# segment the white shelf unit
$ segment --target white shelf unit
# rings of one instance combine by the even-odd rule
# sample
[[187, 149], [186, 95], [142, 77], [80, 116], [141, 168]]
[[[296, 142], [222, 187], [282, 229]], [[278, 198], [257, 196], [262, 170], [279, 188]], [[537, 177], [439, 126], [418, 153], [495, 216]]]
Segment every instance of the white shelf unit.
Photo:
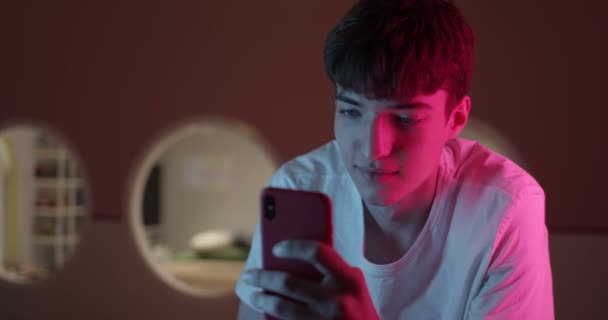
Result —
[[32, 221], [32, 242], [35, 259], [40, 267], [53, 271], [59, 269], [72, 254], [78, 242], [79, 230], [86, 216], [84, 184], [81, 175], [81, 171], [75, 158], [67, 148], [51, 136], [41, 134], [38, 138], [35, 147], [34, 193], [35, 199]]

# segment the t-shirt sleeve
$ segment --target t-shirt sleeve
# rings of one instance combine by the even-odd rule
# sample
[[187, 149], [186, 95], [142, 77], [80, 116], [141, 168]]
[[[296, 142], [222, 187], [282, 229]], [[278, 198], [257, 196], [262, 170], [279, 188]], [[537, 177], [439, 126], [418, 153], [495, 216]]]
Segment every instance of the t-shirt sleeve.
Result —
[[248, 305], [252, 308], [260, 312], [262, 311], [252, 305], [250, 296], [255, 292], [258, 292], [262, 290], [245, 283], [241, 280], [244, 272], [250, 269], [260, 268], [262, 267], [261, 256], [261, 241], [259, 233], [259, 222], [254, 232], [250, 251], [244, 267], [238, 280], [236, 284], [235, 291], [240, 300]]
[[[257, 268], [262, 268], [262, 251], [260, 232], [260, 225], [258, 220], [253, 236], [249, 254], [245, 264], [235, 288], [235, 292], [242, 302], [244, 302], [256, 311], [261, 311], [252, 305], [250, 297], [252, 293], [262, 291], [258, 288], [244, 283], [241, 279], [243, 275], [247, 270]], [[268, 185], [272, 187], [294, 189], [295, 187], [294, 183], [290, 180], [288, 176], [281, 167], [270, 179]], [[257, 212], [256, 208], [253, 212]]]
[[513, 200], [511, 207], [505, 216], [498, 231], [482, 286], [470, 305], [467, 319], [530, 319], [549, 320], [554, 319], [552, 276], [549, 257], [548, 232], [545, 223], [545, 201], [544, 192], [539, 188], [534, 188], [533, 191], [526, 192]]

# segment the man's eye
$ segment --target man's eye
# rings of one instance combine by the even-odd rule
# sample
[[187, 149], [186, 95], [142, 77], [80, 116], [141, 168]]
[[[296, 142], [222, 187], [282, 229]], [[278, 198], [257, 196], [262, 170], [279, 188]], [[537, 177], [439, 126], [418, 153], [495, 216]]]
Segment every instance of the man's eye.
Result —
[[341, 114], [349, 118], [357, 118], [361, 116], [361, 112], [355, 109], [342, 109], [338, 112]]
[[397, 124], [404, 127], [410, 127], [418, 123], [419, 121], [420, 120], [408, 117], [404, 117], [396, 116], [395, 119], [396, 124]]

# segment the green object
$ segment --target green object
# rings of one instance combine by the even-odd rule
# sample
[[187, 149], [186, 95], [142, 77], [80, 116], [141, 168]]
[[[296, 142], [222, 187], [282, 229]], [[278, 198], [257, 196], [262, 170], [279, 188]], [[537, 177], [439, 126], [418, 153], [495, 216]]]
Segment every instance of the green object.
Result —
[[218, 250], [206, 251], [200, 251], [196, 252], [196, 258], [199, 259], [229, 260], [245, 261], [249, 253], [249, 248], [232, 245], [226, 248]]
[[222, 260], [241, 261], [245, 261], [250, 251], [250, 247], [246, 246], [236, 245], [232, 245], [223, 249], [213, 250], [185, 251], [180, 252], [175, 255], [175, 260], [181, 261], [204, 260]]

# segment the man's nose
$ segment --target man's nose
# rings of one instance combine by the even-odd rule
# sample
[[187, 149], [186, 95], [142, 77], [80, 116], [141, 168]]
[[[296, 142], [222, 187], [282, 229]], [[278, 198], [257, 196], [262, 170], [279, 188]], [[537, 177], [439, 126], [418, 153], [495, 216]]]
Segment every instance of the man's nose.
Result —
[[391, 154], [393, 148], [395, 137], [394, 131], [390, 124], [390, 116], [380, 114], [371, 122], [369, 133], [367, 138], [368, 144], [367, 149], [369, 160], [376, 160], [387, 156]]

